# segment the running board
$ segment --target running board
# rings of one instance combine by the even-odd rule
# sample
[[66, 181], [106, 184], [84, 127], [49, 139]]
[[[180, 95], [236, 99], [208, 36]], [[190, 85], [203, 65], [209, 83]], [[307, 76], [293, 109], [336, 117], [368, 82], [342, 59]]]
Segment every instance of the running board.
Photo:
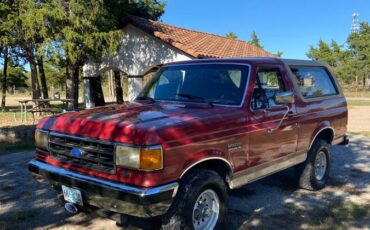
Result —
[[247, 169], [234, 174], [229, 184], [230, 189], [233, 189], [255, 181], [275, 173], [296, 165], [305, 161], [307, 157], [307, 151], [302, 151], [300, 152], [292, 153], [272, 161], [261, 164]]

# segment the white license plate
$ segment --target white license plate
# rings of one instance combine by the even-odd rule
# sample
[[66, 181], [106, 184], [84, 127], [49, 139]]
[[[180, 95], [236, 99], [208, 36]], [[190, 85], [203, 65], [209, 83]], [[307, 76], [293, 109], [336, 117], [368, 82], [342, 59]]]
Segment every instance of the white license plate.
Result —
[[64, 197], [65, 200], [69, 202], [81, 205], [83, 205], [81, 192], [79, 190], [62, 185], [62, 189]]

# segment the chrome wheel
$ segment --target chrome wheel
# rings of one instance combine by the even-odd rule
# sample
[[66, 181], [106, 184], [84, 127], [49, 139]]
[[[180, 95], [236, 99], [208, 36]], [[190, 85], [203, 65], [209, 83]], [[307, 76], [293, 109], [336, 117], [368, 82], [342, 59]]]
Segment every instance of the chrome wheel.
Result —
[[326, 173], [327, 167], [327, 157], [325, 153], [326, 152], [321, 151], [316, 155], [315, 164], [314, 162], [315, 170], [315, 176], [316, 180], [320, 180], [319, 181], [323, 179]]
[[219, 216], [220, 207], [220, 203], [219, 198], [216, 192], [210, 189], [207, 189], [200, 194], [196, 200], [195, 204], [193, 208], [193, 226], [195, 230], [208, 230], [212, 229], [216, 226]]

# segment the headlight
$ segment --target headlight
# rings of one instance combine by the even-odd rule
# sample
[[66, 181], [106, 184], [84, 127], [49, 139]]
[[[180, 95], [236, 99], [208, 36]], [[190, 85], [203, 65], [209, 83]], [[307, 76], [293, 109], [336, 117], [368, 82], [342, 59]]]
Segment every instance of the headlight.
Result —
[[46, 149], [47, 151], [48, 147], [48, 132], [39, 130], [36, 130], [35, 133], [35, 143], [36, 147], [43, 148], [41, 149]]
[[155, 170], [162, 169], [163, 165], [163, 155], [161, 146], [145, 147], [133, 147], [121, 145], [116, 145], [116, 165], [131, 168], [150, 171], [151, 170]]

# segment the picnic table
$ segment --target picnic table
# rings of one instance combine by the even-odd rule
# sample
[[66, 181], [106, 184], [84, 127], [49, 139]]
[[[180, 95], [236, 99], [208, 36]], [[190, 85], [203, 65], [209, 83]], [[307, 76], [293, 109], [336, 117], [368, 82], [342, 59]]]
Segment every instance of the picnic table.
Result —
[[[16, 118], [15, 113], [20, 111], [21, 115], [21, 121], [27, 121], [27, 113], [32, 113], [33, 119], [33, 123], [35, 120], [35, 114], [50, 113], [56, 114], [57, 113], [61, 113], [65, 111], [67, 111], [67, 103], [69, 103], [73, 102], [73, 99], [26, 99], [24, 100], [19, 100], [20, 106], [20, 110], [14, 110], [14, 117], [16, 121]], [[62, 109], [58, 108], [55, 108], [51, 107], [50, 102], [62, 102]], [[28, 104], [29, 103], [33, 103], [32, 108], [27, 108]]]

